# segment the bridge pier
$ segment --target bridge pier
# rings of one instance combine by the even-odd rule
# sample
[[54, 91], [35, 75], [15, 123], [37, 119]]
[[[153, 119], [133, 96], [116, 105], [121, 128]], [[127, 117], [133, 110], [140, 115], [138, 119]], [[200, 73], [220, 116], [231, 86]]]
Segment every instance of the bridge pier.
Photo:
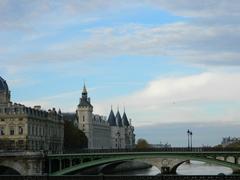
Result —
[[139, 160], [142, 161], [146, 163], [150, 164], [158, 168], [161, 172], [161, 174], [176, 174], [176, 171], [179, 166], [183, 163], [187, 161], [187, 159], [177, 159], [171, 158], [173, 159], [167, 158], [152, 158], [150, 159], [143, 159]]

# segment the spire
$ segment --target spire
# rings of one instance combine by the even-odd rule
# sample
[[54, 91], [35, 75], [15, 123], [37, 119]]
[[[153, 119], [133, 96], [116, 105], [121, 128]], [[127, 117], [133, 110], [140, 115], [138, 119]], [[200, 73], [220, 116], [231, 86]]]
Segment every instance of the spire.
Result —
[[121, 127], [123, 126], [122, 121], [122, 119], [120, 115], [119, 111], [118, 109], [116, 116], [116, 121], [118, 126]]
[[88, 98], [88, 95], [85, 83], [84, 84], [82, 92], [82, 97], [80, 98], [80, 102], [78, 106], [80, 107], [81, 106], [88, 106], [92, 107], [90, 100], [90, 98]]
[[113, 110], [111, 109], [108, 119], [108, 122], [110, 126], [116, 126], [116, 120]]
[[125, 126], [129, 126], [130, 125], [126, 114], [125, 112], [125, 108], [124, 107], [124, 111], [122, 119], [124, 127]]
[[85, 82], [84, 83], [82, 94], [87, 94], [87, 92]]

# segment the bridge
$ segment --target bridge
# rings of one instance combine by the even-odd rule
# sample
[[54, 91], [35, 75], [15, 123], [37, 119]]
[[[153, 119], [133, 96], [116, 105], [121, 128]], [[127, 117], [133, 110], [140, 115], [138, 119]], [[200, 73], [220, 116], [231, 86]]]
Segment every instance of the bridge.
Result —
[[167, 149], [147, 149], [140, 152], [137, 150], [123, 151], [103, 150], [88, 152], [69, 154], [53, 154], [47, 156], [49, 169], [48, 172], [50, 176], [69, 175], [76, 174], [82, 170], [93, 167], [104, 165], [121, 164], [119, 163], [131, 160], [136, 160], [148, 163], [155, 166], [160, 170], [162, 174], [175, 174], [178, 167], [183, 163], [187, 161], [192, 160], [200, 161], [228, 167], [232, 169], [234, 173], [240, 173], [240, 151], [211, 151], [215, 149], [210, 149], [206, 150], [202, 148], [195, 148], [190, 151], [184, 148], [169, 148]]
[[77, 153], [49, 154], [41, 152], [0, 152], [0, 175], [2, 170], [7, 168], [12, 170], [15, 174], [24, 175], [48, 175], [52, 176], [71, 175], [75, 175], [84, 170], [95, 167], [101, 167], [99, 171], [100, 173], [103, 168], [113, 167], [124, 162], [133, 160], [141, 161], [156, 166], [160, 170], [162, 174], [175, 174], [178, 167], [183, 163], [190, 160], [200, 161], [228, 167], [232, 169], [234, 173], [240, 174], [240, 151], [236, 150], [204, 148], [194, 148], [190, 150], [185, 148], [168, 148], [166, 149], [147, 149], [139, 150], [135, 149], [127, 150], [88, 150]]

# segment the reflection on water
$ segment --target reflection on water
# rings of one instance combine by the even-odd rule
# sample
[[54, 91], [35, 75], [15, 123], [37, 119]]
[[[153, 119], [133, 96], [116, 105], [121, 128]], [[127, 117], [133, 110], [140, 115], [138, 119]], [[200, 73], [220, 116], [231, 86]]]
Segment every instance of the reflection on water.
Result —
[[155, 175], [160, 174], [160, 170], [154, 166], [152, 167], [147, 169], [137, 170], [132, 171], [118, 172], [113, 174], [118, 175], [134, 175], [138, 176], [145, 175], [150, 175], [154, 176]]
[[221, 173], [224, 173], [226, 175], [232, 174], [232, 170], [229, 168], [221, 166], [214, 165], [212, 164], [208, 164], [203, 162], [195, 161], [191, 161], [191, 163], [190, 164], [186, 163], [183, 164], [177, 169], [177, 173], [183, 175], [217, 175]]
[[[177, 172], [177, 174], [184, 175], [217, 175], [221, 173], [223, 173], [226, 175], [232, 174], [232, 170], [229, 168], [206, 163], [202, 162], [195, 161], [191, 161], [190, 164], [186, 163], [185, 163], [178, 167]], [[148, 169], [138, 170], [126, 172], [119, 172], [115, 174], [122, 175], [155, 175], [160, 174], [160, 173], [159, 169], [153, 166], [153, 167]]]

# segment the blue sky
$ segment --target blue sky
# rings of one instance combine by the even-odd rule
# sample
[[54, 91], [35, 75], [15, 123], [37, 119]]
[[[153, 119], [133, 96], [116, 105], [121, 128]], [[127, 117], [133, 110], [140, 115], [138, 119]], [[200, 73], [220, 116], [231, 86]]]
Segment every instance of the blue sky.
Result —
[[129, 117], [133, 118], [133, 123], [136, 127], [137, 138], [146, 137], [152, 144], [160, 141], [167, 142], [177, 146], [183, 145], [186, 140], [185, 129], [192, 128], [196, 137], [196, 145], [209, 144], [218, 144], [223, 136], [238, 136], [236, 125], [239, 125], [240, 91], [239, 55], [240, 39], [240, 2], [236, 0], [201, 0], [197, 1], [185, 0], [134, 0], [130, 1], [104, 0], [56, 0], [1, 0], [0, 5], [0, 76], [7, 80], [12, 93], [12, 101], [32, 106], [40, 104], [45, 109], [53, 107], [60, 108], [66, 112], [70, 111], [74, 112], [78, 103], [84, 81], [85, 81], [94, 106], [94, 113], [108, 115], [111, 105], [116, 109], [118, 105], [122, 113], [124, 105]]

